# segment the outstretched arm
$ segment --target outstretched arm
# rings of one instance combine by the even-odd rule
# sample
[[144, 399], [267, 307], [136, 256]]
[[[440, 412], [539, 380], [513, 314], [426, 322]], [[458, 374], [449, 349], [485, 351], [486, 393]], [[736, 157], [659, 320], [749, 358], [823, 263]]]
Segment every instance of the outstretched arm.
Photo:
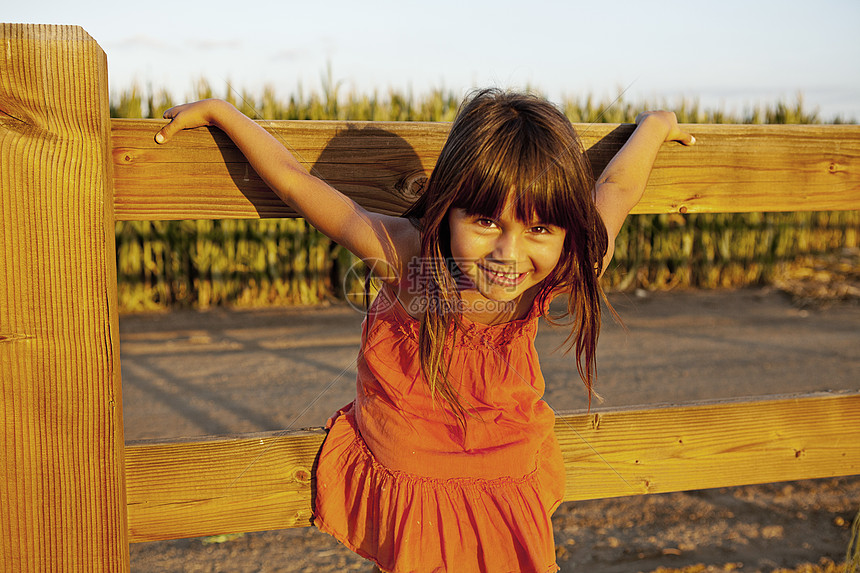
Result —
[[395, 280], [399, 276], [400, 260], [404, 253], [415, 249], [418, 240], [417, 233], [406, 219], [368, 212], [353, 201], [320, 179], [309, 174], [284, 145], [258, 124], [240, 112], [229, 103], [219, 100], [204, 100], [174, 107], [164, 112], [164, 117], [172, 121], [155, 135], [156, 143], [165, 143], [181, 130], [204, 126], [215, 126], [224, 131], [243, 153], [257, 173], [280, 198], [320, 231], [364, 260], [382, 280]]
[[606, 227], [609, 239], [609, 248], [603, 262], [603, 270], [608, 266], [614, 252], [614, 242], [628, 214], [641, 198], [660, 147], [664, 141], [677, 141], [685, 145], [694, 145], [695, 139], [691, 134], [681, 131], [674, 113], [663, 111], [650, 111], [638, 115], [636, 119], [637, 127], [629, 139], [608, 164], [596, 182], [595, 191], [596, 204]]

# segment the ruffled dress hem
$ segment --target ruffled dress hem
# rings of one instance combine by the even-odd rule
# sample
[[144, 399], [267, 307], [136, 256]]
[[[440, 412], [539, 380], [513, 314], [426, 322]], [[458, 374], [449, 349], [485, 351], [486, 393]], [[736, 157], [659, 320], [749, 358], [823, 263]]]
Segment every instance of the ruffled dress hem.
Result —
[[[360, 436], [351, 406], [332, 419], [325, 446], [326, 452], [317, 469], [317, 492], [314, 523], [318, 529], [333, 536], [358, 555], [375, 563], [381, 570], [396, 573], [462, 571], [551, 573], [557, 571], [550, 515], [561, 502], [564, 476], [551, 471], [559, 465], [552, 455], [558, 448], [553, 435], [542, 448], [535, 468], [521, 477], [477, 478], [432, 478], [390, 469], [377, 462]], [[466, 555], [475, 556], [471, 565], [463, 562]], [[446, 561], [446, 551], [455, 562]]]

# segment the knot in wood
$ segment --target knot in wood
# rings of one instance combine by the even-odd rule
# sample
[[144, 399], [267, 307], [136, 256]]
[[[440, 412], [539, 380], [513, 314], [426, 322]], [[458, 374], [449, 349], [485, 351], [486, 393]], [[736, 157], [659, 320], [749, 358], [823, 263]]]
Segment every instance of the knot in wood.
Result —
[[410, 202], [414, 202], [424, 191], [429, 180], [425, 172], [423, 171], [415, 171], [404, 176], [393, 187], [399, 192], [402, 197]]
[[295, 480], [301, 483], [309, 483], [311, 478], [310, 472], [305, 469], [298, 469], [294, 472], [293, 476]]

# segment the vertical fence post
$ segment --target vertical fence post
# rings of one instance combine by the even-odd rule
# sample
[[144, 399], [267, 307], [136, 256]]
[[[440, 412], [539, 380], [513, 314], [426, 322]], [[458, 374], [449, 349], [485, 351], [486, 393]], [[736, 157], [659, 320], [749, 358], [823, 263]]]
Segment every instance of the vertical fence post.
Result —
[[0, 24], [0, 265], [0, 373], [2, 393], [2, 460], [0, 466], [0, 568], [4, 571], [123, 571], [129, 569], [124, 478], [124, 450], [120, 385], [112, 178], [106, 56], [96, 42], [79, 27]]

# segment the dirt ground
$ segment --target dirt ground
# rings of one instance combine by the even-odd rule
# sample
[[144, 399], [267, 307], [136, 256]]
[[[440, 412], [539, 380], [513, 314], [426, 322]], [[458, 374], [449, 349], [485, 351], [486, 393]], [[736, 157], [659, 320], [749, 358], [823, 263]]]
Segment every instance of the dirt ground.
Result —
[[[320, 426], [329, 414], [352, 399], [361, 314], [346, 305], [323, 308], [190, 312], [121, 317], [122, 361], [126, 439], [130, 440], [274, 430]], [[860, 389], [860, 307], [856, 298], [811, 305], [772, 289], [619, 295], [610, 297], [628, 330], [606, 320], [599, 347], [599, 389], [608, 407], [804, 392]], [[852, 521], [860, 508], [860, 476], [856, 476], [562, 504], [553, 518], [559, 564], [563, 571], [634, 572], [672, 568], [687, 571], [772, 571], [815, 563], [821, 571], [844, 559]], [[132, 572], [370, 571], [369, 565], [314, 528], [299, 529], [131, 545]], [[547, 383], [546, 401], [558, 411], [585, 408], [585, 396], [570, 358], [554, 351], [565, 335], [542, 324], [537, 342]]]

